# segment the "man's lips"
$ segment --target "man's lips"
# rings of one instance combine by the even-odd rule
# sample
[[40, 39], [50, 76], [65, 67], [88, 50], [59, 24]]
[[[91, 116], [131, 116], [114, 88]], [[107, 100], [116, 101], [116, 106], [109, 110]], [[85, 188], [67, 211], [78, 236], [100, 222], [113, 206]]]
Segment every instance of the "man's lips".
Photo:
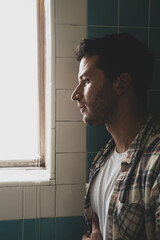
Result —
[[80, 108], [80, 112], [83, 113], [86, 108], [86, 106], [82, 104], [79, 104], [78, 102], [78, 107]]

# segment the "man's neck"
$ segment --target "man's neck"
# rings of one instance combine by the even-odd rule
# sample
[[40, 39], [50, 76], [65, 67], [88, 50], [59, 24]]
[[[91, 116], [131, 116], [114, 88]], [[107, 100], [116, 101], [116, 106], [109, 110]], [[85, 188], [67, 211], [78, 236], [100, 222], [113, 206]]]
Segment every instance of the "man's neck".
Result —
[[112, 136], [115, 142], [116, 146], [117, 152], [121, 153], [127, 151], [131, 145], [133, 141], [139, 132], [142, 126], [148, 115], [146, 112], [142, 110], [140, 111], [137, 110], [136, 112], [132, 113], [119, 114], [118, 118], [110, 124], [106, 124], [106, 127]]

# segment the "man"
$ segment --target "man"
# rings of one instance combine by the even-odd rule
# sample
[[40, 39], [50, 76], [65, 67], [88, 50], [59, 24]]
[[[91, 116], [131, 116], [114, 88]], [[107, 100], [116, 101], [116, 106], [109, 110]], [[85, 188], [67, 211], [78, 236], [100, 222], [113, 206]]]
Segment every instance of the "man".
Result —
[[160, 126], [147, 112], [147, 91], [151, 81], [153, 70], [153, 55], [151, 51], [134, 37], [126, 33], [109, 35], [98, 39], [86, 39], [82, 40], [78, 47], [76, 52], [77, 58], [80, 62], [79, 71], [79, 82], [72, 95], [72, 100], [76, 101], [82, 115], [84, 123], [91, 125], [105, 124], [106, 128], [113, 137], [106, 146], [104, 150], [99, 152], [92, 163], [89, 179], [86, 189], [85, 206], [85, 216], [88, 229], [87, 234], [83, 236], [82, 240], [117, 240], [146, 239], [151, 240], [160, 239], [160, 131]]

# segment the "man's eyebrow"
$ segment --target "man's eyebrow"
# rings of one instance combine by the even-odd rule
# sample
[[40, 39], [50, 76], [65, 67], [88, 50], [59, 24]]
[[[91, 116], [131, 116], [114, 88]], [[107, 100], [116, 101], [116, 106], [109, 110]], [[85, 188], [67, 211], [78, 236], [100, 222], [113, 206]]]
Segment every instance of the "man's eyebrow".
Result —
[[83, 79], [84, 76], [89, 77], [89, 71], [86, 71], [77, 78], [82, 79]]

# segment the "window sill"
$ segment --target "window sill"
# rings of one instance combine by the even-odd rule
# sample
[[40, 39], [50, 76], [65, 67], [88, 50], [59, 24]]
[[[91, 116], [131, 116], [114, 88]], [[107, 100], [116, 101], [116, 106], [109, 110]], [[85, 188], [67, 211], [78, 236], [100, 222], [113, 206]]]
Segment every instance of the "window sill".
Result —
[[54, 176], [52, 179], [50, 175], [51, 175], [49, 170], [31, 170], [13, 169], [0, 169], [0, 187], [15, 186], [23, 186], [42, 185], [55, 185], [55, 183]]

